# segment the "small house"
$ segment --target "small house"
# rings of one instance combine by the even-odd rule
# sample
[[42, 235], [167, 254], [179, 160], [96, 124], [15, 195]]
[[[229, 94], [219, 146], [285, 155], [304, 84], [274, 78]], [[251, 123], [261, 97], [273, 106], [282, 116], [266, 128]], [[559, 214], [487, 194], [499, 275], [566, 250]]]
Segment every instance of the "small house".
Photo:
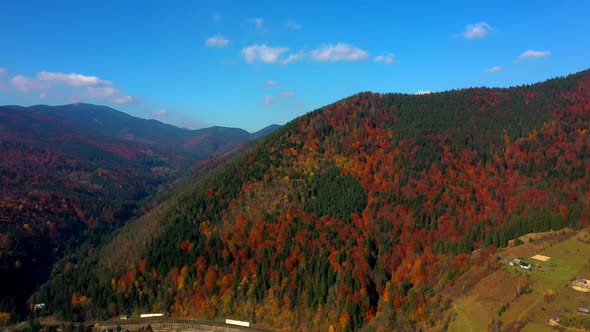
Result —
[[45, 303], [39, 303], [34, 305], [34, 309], [35, 311], [40, 310], [44, 310], [46, 306]]
[[530, 263], [524, 261], [520, 261], [520, 264], [519, 264], [521, 268], [526, 269], [530, 269], [531, 267]]
[[549, 320], [549, 325], [556, 326], [560, 324], [560, 318], [557, 316], [555, 316], [550, 319]]
[[588, 280], [584, 279], [576, 279], [576, 280], [572, 282], [572, 288], [578, 291], [583, 292], [590, 292], [590, 283]]

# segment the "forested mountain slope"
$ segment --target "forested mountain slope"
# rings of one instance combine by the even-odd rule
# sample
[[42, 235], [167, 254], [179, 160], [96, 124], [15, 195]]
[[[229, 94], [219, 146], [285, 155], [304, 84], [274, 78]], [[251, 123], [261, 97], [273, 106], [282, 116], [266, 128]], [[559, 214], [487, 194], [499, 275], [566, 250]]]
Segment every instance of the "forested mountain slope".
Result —
[[108, 243], [72, 255], [55, 267], [51, 281], [43, 287], [36, 299], [49, 303], [50, 310], [67, 319], [105, 318], [124, 312], [168, 311], [173, 315], [207, 317], [233, 317], [284, 330], [326, 331], [330, 326], [338, 331], [356, 330], [374, 323], [412, 330], [416, 321], [441, 322], [441, 288], [465, 269], [474, 248], [484, 255], [518, 235], [534, 231], [589, 225], [590, 213], [590, 71], [533, 85], [506, 89], [477, 88], [416, 96], [412, 95], [362, 93], [327, 106], [292, 121], [223, 166], [189, 186], [139, 220], [127, 226]]
[[129, 219], [141, 214], [147, 199], [160, 190], [162, 198], [172, 182], [189, 174], [201, 176], [253, 142], [278, 128], [275, 124], [252, 134], [237, 128], [214, 127], [197, 130], [187, 130], [153, 120], [140, 119], [105, 106], [86, 104], [73, 104], [60, 106], [39, 105], [30, 107], [0, 106], [0, 231], [0, 272], [2, 276], [0, 290], [0, 312], [24, 311], [25, 301], [40, 284], [46, 281], [51, 265], [67, 251], [73, 250], [86, 241], [94, 242]]
[[188, 154], [171, 153], [143, 144], [132, 143], [107, 137], [63, 119], [41, 114], [0, 107], [0, 276], [0, 312], [10, 311], [22, 306], [30, 294], [47, 279], [51, 265], [67, 250], [72, 250], [95, 230], [106, 231], [139, 214], [143, 199], [157, 192], [160, 185], [169, 183], [188, 171], [196, 159]]

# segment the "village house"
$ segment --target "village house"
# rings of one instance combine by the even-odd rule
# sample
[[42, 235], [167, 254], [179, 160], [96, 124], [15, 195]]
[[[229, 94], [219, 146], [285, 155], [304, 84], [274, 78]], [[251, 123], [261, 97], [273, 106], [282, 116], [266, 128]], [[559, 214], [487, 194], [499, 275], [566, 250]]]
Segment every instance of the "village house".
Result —
[[557, 316], [555, 316], [550, 319], [549, 320], [549, 325], [556, 326], [558, 326], [560, 323], [560, 318]]
[[519, 264], [521, 268], [526, 269], [530, 269], [531, 267], [530, 263], [524, 261], [520, 261], [520, 264]]
[[34, 309], [35, 311], [40, 310], [46, 309], [44, 308], [46, 307], [45, 303], [39, 303], [34, 305]]
[[588, 280], [584, 279], [578, 279], [572, 282], [572, 288], [578, 291], [585, 292], [590, 292], [590, 283]]

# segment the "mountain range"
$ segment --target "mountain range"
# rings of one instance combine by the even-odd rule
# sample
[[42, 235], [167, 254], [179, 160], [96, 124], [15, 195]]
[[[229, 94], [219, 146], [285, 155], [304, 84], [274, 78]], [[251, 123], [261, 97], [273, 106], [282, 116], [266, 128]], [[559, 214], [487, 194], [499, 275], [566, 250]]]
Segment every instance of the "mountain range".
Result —
[[25, 301], [38, 286], [46, 281], [53, 263], [67, 253], [76, 250], [83, 243], [96, 243], [103, 236], [146, 211], [188, 174], [199, 174], [215, 165], [214, 161], [228, 157], [277, 127], [272, 125], [253, 135], [241, 129], [216, 127], [198, 130], [186, 130], [156, 121], [137, 118], [107, 107], [86, 104], [59, 106], [42, 105], [29, 107], [9, 106], [0, 107], [0, 252], [0, 312], [15, 310], [24, 312]]
[[496, 249], [507, 246], [510, 240], [527, 233], [567, 227], [580, 228], [590, 223], [590, 70], [536, 84], [503, 89], [475, 88], [420, 95], [360, 93], [295, 119], [202, 175], [190, 177], [172, 194], [141, 217], [124, 225], [98, 247], [82, 247], [55, 265], [50, 280], [31, 300], [48, 303], [48, 310], [69, 321], [103, 319], [126, 313], [165, 312], [171, 315], [209, 318], [230, 317], [281, 330], [342, 331], [369, 329], [403, 330], [444, 329], [452, 318], [448, 311], [453, 298], [444, 291], [476, 265], [487, 265]]
[[271, 125], [253, 133], [238, 128], [214, 127], [192, 130], [181, 128], [155, 120], [138, 118], [106, 106], [78, 103], [59, 106], [38, 105], [29, 107], [11, 106], [4, 106], [2, 109], [27, 111], [33, 113], [46, 115], [66, 120], [83, 127], [92, 129], [96, 132], [106, 136], [131, 142], [145, 144], [156, 147], [187, 153], [198, 159], [202, 159], [214, 153], [218, 154], [228, 151], [240, 143], [247, 140], [255, 140], [277, 129], [279, 125]]

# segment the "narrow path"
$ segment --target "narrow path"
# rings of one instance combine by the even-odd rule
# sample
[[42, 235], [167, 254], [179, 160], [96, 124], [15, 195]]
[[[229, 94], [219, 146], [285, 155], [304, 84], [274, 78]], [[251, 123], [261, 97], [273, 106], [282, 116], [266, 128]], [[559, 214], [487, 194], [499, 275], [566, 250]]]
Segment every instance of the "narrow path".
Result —
[[522, 320], [527, 313], [528, 313], [530, 309], [537, 305], [541, 300], [540, 296], [539, 298], [525, 309], [522, 311], [518, 318], [518, 320]]
[[246, 327], [232, 324], [228, 324], [223, 321], [215, 321], [195, 319], [185, 318], [160, 317], [156, 318], [143, 318], [123, 320], [114, 320], [92, 323], [85, 323], [85, 325], [91, 325], [100, 330], [116, 330], [119, 326], [123, 328], [127, 328], [131, 330], [136, 330], [151, 324], [153, 330], [168, 331], [177, 331], [181, 330], [188, 331], [213, 331], [236, 332], [269, 332], [270, 330], [255, 326]]
[[460, 317], [463, 324], [460, 324], [469, 328], [469, 331], [474, 332], [473, 327], [469, 322], [469, 320], [464, 313], [458, 307], [454, 301], [453, 303], [453, 307], [454, 309]]

